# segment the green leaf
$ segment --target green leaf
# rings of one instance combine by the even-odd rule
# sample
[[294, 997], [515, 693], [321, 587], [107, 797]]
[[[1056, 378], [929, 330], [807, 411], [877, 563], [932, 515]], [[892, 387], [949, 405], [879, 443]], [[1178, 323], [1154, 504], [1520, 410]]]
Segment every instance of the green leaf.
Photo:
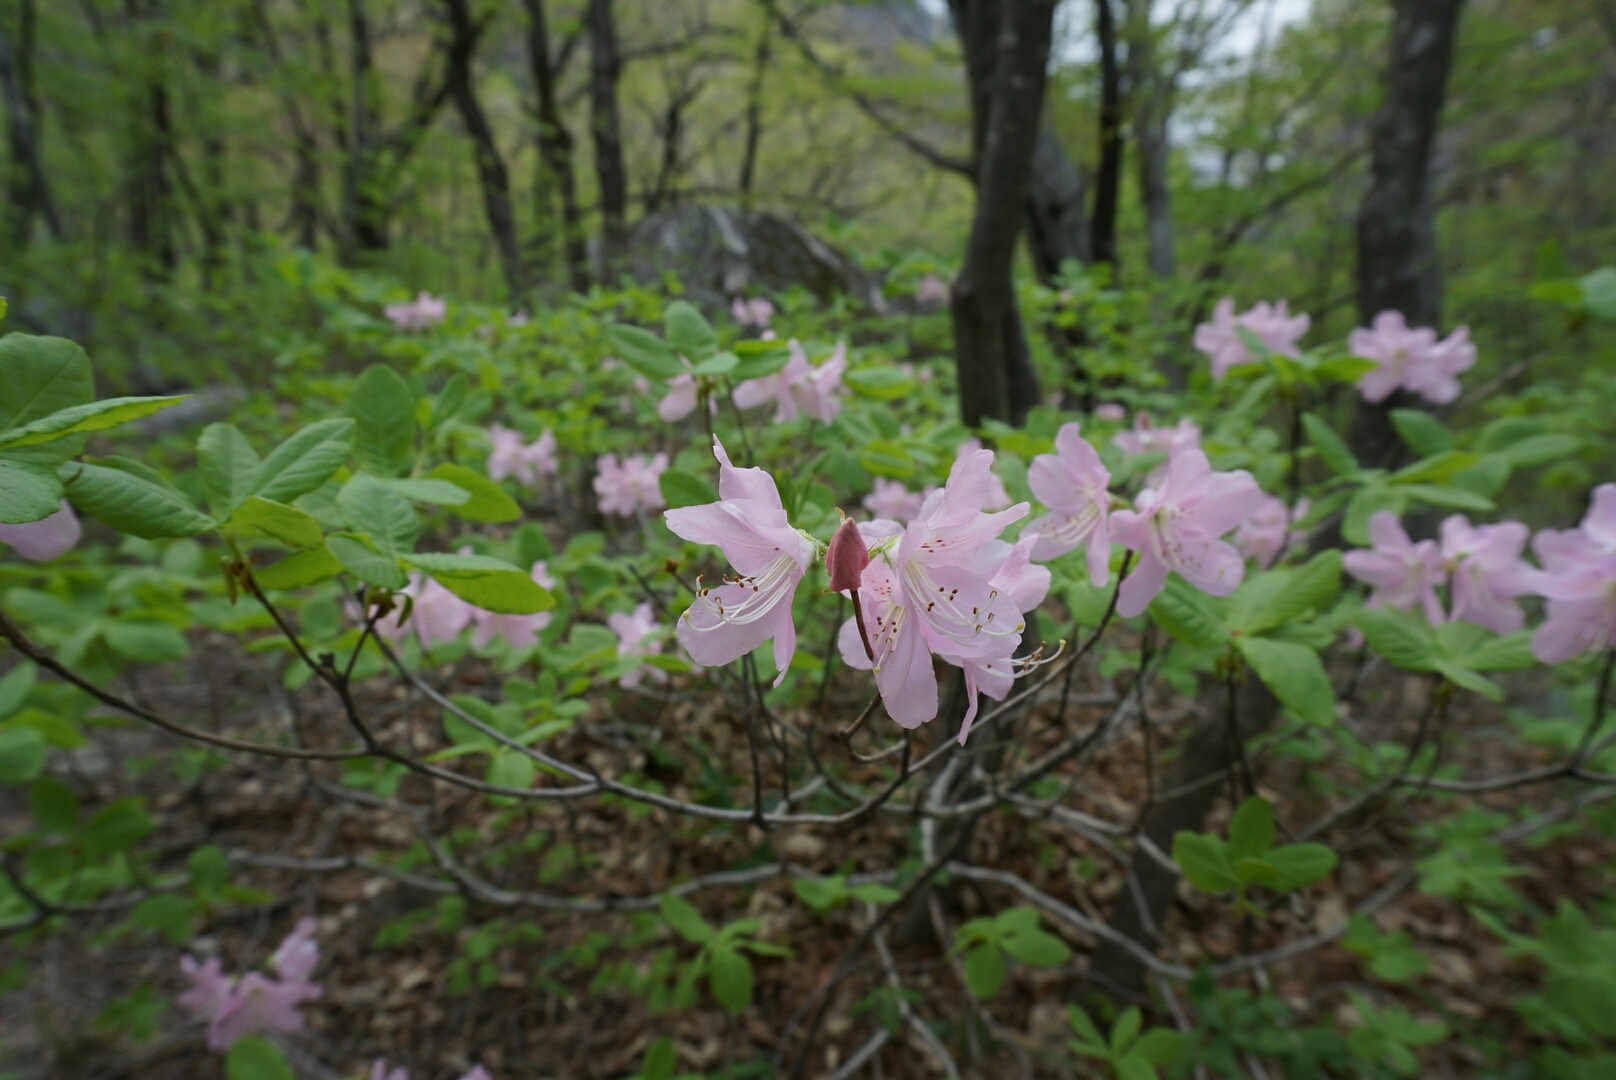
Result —
[[313, 548], [322, 545], [323, 534], [318, 522], [303, 510], [256, 496], [251, 496], [238, 507], [223, 527], [242, 536], [261, 536], [273, 538], [293, 548]]
[[1395, 488], [1377, 483], [1366, 484], [1354, 492], [1347, 506], [1342, 525], [1342, 536], [1354, 545], [1365, 545], [1369, 544], [1368, 521], [1376, 512], [1387, 511], [1400, 516], [1407, 505], [1408, 487]]
[[213, 528], [215, 522], [196, 508], [190, 499], [146, 466], [124, 459], [110, 458], [101, 463], [69, 463], [62, 465], [59, 474], [70, 500], [78, 510], [120, 531], [145, 539], [193, 536]]
[[1415, 948], [1409, 933], [1400, 931], [1391, 935], [1382, 934], [1370, 919], [1360, 914], [1354, 914], [1349, 918], [1347, 931], [1341, 941], [1343, 947], [1364, 957], [1369, 961], [1369, 970], [1378, 978], [1391, 982], [1404, 982], [1425, 972], [1430, 966], [1430, 960]]
[[228, 861], [219, 846], [215, 844], [205, 844], [193, 850], [187, 861], [193, 891], [201, 898], [218, 898], [229, 884], [230, 874]]
[[251, 495], [256, 483], [261, 461], [244, 434], [232, 424], [214, 423], [205, 428], [198, 440], [197, 449], [198, 465], [204, 496], [216, 516], [226, 518]]
[[733, 1014], [740, 1014], [751, 1002], [753, 990], [753, 972], [750, 962], [744, 954], [738, 950], [716, 945], [710, 950], [708, 960], [708, 973], [709, 984], [715, 998], [722, 1007]]
[[531, 576], [508, 563], [484, 556], [429, 553], [415, 553], [404, 557], [410, 565], [426, 572], [455, 595], [481, 609], [502, 614], [531, 614], [554, 608], [554, 599], [550, 592], [533, 580]]
[[664, 311], [664, 331], [668, 345], [688, 359], [693, 365], [697, 365], [715, 355], [718, 349], [716, 334], [704, 316], [691, 304], [682, 300], [676, 300], [667, 305]]
[[791, 879], [793, 890], [802, 901], [817, 912], [825, 912], [848, 896], [845, 877], [838, 875], [818, 878], [804, 877]]
[[662, 896], [659, 907], [663, 919], [676, 933], [693, 944], [704, 945], [716, 938], [716, 932], [700, 915], [696, 908], [681, 897], [669, 893]]
[[1072, 1004], [1068, 1006], [1068, 1021], [1074, 1031], [1084, 1042], [1101, 1047], [1105, 1047], [1105, 1039], [1088, 1013], [1079, 1006]]
[[64, 488], [49, 466], [0, 458], [0, 524], [21, 524], [41, 520], [58, 511]]
[[36, 729], [26, 726], [0, 727], [0, 784], [20, 784], [32, 780], [40, 774], [45, 760], [45, 739]]
[[1471, 491], [1460, 488], [1427, 484], [1403, 484], [1400, 489], [1413, 498], [1442, 507], [1483, 512], [1494, 510], [1496, 505], [1491, 499]]
[[643, 1059], [639, 1080], [673, 1080], [674, 1071], [677, 1066], [677, 1051], [671, 1038], [664, 1036], [654, 1041], [647, 1049]]
[[1348, 476], [1358, 471], [1359, 464], [1343, 439], [1323, 420], [1315, 414], [1307, 413], [1301, 418], [1309, 440], [1317, 450], [1328, 467], [1339, 476]]
[[983, 943], [973, 947], [966, 952], [962, 966], [967, 987], [974, 996], [981, 1000], [993, 999], [1002, 987], [1006, 975], [1002, 952], [996, 943]]
[[634, 370], [651, 379], [666, 381], [685, 373], [686, 367], [681, 363], [675, 350], [655, 335], [641, 328], [615, 323], [607, 329], [607, 337], [615, 353]]
[[1261, 857], [1272, 847], [1275, 831], [1272, 808], [1266, 799], [1254, 796], [1243, 801], [1232, 816], [1230, 823], [1227, 855], [1230, 860]]
[[191, 938], [194, 919], [199, 909], [194, 900], [173, 894], [160, 894], [142, 899], [131, 911], [130, 922], [137, 926], [157, 931], [162, 934], [174, 945], [182, 945]]
[[236, 1041], [231, 1047], [226, 1059], [226, 1080], [296, 1080], [294, 1072], [278, 1048], [265, 1039], [258, 1036], [246, 1036]]
[[1321, 880], [1334, 870], [1338, 862], [1337, 854], [1325, 845], [1312, 843], [1286, 845], [1270, 850], [1264, 858], [1279, 869], [1280, 878], [1271, 886], [1280, 891], [1289, 891], [1313, 884]]
[[861, 396], [881, 401], [888, 401], [906, 397], [914, 393], [918, 385], [914, 378], [895, 365], [876, 363], [869, 363], [851, 368], [844, 373], [843, 382]]
[[1332, 686], [1317, 653], [1312, 649], [1296, 643], [1260, 637], [1238, 636], [1235, 640], [1238, 648], [1258, 677], [1290, 712], [1308, 723], [1327, 727], [1335, 721], [1335, 698]]
[[1122, 1013], [1113, 1024], [1109, 1041], [1109, 1046], [1113, 1054], [1119, 1057], [1125, 1055], [1138, 1035], [1143, 1023], [1141, 1010], [1136, 1006], [1131, 1006]]
[[[62, 410], [90, 403], [94, 398], [92, 369], [88, 356], [78, 344], [63, 338], [12, 333], [0, 338], [0, 369], [6, 376], [0, 383], [0, 436], [6, 435]], [[82, 450], [83, 439], [76, 439], [68, 446], [55, 448], [54, 452], [66, 451], [66, 455], [51, 462], [65, 460]]]
[[111, 649], [125, 659], [138, 662], [154, 663], [184, 659], [188, 654], [188, 646], [184, 636], [179, 629], [167, 623], [150, 620], [128, 620], [105, 623], [101, 635]]
[[53, 777], [43, 776], [34, 782], [30, 795], [31, 809], [41, 832], [69, 835], [76, 829], [79, 812], [79, 805], [75, 793], [67, 784]]
[[749, 340], [736, 343], [732, 349], [739, 359], [737, 366], [729, 373], [732, 380], [738, 382], [761, 378], [779, 371], [789, 360], [789, 349], [783, 341], [775, 340], [766, 341]]
[[326, 538], [326, 547], [342, 568], [362, 581], [387, 589], [403, 589], [408, 582], [407, 573], [399, 566], [397, 558], [382, 554], [369, 538], [351, 534], [337, 533]]
[[110, 804], [103, 808], [87, 822], [81, 834], [81, 839], [87, 853], [93, 857], [124, 851], [151, 833], [154, 824], [136, 799], [124, 799]]
[[362, 468], [378, 476], [396, 476], [403, 471], [414, 445], [416, 433], [416, 403], [414, 391], [398, 372], [386, 364], [376, 363], [366, 368], [353, 387], [344, 413], [354, 419], [353, 453]]
[[407, 499], [390, 488], [384, 481], [364, 473], [353, 476], [339, 491], [336, 501], [344, 519], [352, 529], [370, 537], [380, 554], [395, 559], [408, 554], [413, 548], [419, 533], [419, 521], [413, 508]]
[[1391, 421], [1405, 444], [1420, 457], [1429, 457], [1454, 449], [1454, 435], [1443, 423], [1430, 413], [1420, 409], [1393, 409], [1390, 414]]
[[1357, 383], [1365, 375], [1381, 366], [1376, 362], [1354, 357], [1339, 357], [1321, 362], [1314, 369], [1315, 374], [1322, 380], [1346, 383]]
[[739, 358], [731, 352], [719, 352], [708, 359], [694, 366], [692, 372], [694, 376], [713, 377], [731, 375], [738, 368]]
[[343, 565], [327, 546], [322, 545], [290, 555], [265, 568], [254, 570], [254, 576], [261, 587], [267, 590], [284, 590], [304, 587], [327, 579], [342, 571]]
[[455, 515], [468, 520], [489, 523], [505, 523], [520, 520], [521, 508], [497, 483], [465, 466], [445, 463], [438, 465], [425, 475], [428, 479], [444, 481], [469, 494], [469, 499], [450, 506]]
[[1616, 321], [1616, 268], [1602, 267], [1578, 279], [1583, 304], [1589, 313], [1597, 318], [1608, 321]]
[[320, 486], [340, 467], [350, 452], [354, 421], [345, 417], [316, 422], [304, 427], [278, 446], [259, 466], [249, 492], [273, 501], [289, 503]]
[[1514, 468], [1527, 468], [1567, 459], [1574, 455], [1581, 446], [1581, 440], [1569, 435], [1542, 434], [1523, 439], [1500, 450], [1497, 455]]
[[423, 478], [383, 478], [382, 482], [392, 490], [411, 501], [453, 507], [457, 507], [470, 501], [471, 495], [469, 491], [447, 480]]
[[53, 441], [68, 435], [105, 430], [156, 412], [186, 400], [191, 394], [165, 397], [125, 397], [106, 399], [64, 409], [20, 427], [11, 428], [0, 434], [0, 448], [18, 448]]
[[1264, 858], [1247, 857], [1232, 861], [1232, 865], [1236, 876], [1242, 884], [1272, 887], [1280, 880], [1280, 871], [1272, 862]]
[[1164, 1027], [1158, 1027], [1145, 1032], [1134, 1044], [1129, 1052], [1129, 1056], [1138, 1057], [1154, 1065], [1164, 1065], [1171, 1064], [1184, 1054], [1188, 1047], [1188, 1043], [1184, 1036], [1178, 1032]]
[[1191, 884], [1202, 891], [1214, 893], [1235, 889], [1240, 883], [1229, 860], [1226, 844], [1219, 838], [1203, 834], [1182, 831], [1175, 833], [1172, 850], [1172, 857]]
[[1403, 670], [1424, 672], [1433, 670], [1436, 657], [1429, 630], [1423, 622], [1408, 614], [1379, 608], [1367, 609], [1359, 610], [1352, 619], [1364, 633], [1367, 643], [1386, 661]]
[[718, 492], [705, 478], [682, 470], [669, 469], [661, 473], [658, 479], [659, 488], [669, 509], [712, 503], [718, 501]]
[[1537, 661], [1531, 650], [1532, 630], [1522, 630], [1511, 634], [1488, 639], [1459, 659], [1471, 669], [1482, 672], [1523, 670], [1535, 666]]
[[1195, 588], [1174, 572], [1148, 608], [1151, 618], [1171, 636], [1184, 643], [1203, 648], [1218, 648], [1228, 640], [1228, 632], [1224, 624], [1225, 607], [1222, 602]]
[[1342, 556], [1338, 550], [1332, 549], [1320, 553], [1303, 565], [1286, 571], [1279, 587], [1272, 590], [1263, 603], [1242, 625], [1248, 632], [1256, 633], [1285, 625], [1328, 610], [1335, 602], [1340, 593], [1342, 574]]
[[0, 717], [8, 716], [22, 706], [27, 696], [36, 684], [38, 669], [32, 662], [24, 660], [0, 678]]
[[1502, 689], [1490, 680], [1465, 666], [1442, 658], [1434, 660], [1433, 668], [1453, 684], [1480, 694], [1487, 699], [1496, 703], [1503, 701], [1504, 697]]
[[1071, 950], [1061, 938], [1040, 929], [1006, 936], [1000, 940], [1004, 950], [1019, 961], [1036, 967], [1052, 967], [1066, 963], [1071, 957]]

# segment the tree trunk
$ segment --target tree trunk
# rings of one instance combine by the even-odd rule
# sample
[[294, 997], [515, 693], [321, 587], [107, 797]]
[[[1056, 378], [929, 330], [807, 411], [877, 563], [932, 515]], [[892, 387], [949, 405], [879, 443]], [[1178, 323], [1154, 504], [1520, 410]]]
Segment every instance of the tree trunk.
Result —
[[22, 0], [16, 40], [14, 45], [7, 27], [0, 21], [0, 94], [4, 95], [10, 145], [9, 166], [6, 187], [8, 199], [7, 229], [14, 251], [26, 247], [35, 217], [43, 219], [53, 239], [61, 240], [63, 232], [45, 177], [40, 146], [39, 109], [34, 89], [33, 60], [35, 33], [35, 8], [33, 0]]
[[376, 163], [378, 147], [376, 112], [371, 102], [374, 76], [368, 13], [365, 0], [348, 0], [349, 9], [351, 98], [347, 126], [347, 159], [343, 180], [343, 224], [341, 254], [344, 262], [351, 263], [358, 253], [384, 250], [388, 245], [386, 195], [379, 190]]
[[1134, 107], [1132, 125], [1142, 203], [1146, 222], [1148, 267], [1154, 278], [1169, 279], [1175, 274], [1174, 237], [1168, 171], [1170, 150], [1168, 126], [1175, 89], [1173, 73], [1159, 66], [1152, 25], [1152, 0], [1131, 0], [1128, 11], [1128, 64]]
[[1038, 387], [1014, 293], [1012, 270], [1016, 244], [1030, 189], [1034, 151], [1037, 143], [1056, 0], [950, 0], [964, 49], [972, 110], [973, 162], [977, 200], [963, 264], [952, 288], [952, 315], [962, 419], [973, 428], [989, 417], [1018, 425], [1038, 399]]
[[610, 281], [621, 266], [626, 246], [627, 179], [624, 161], [618, 95], [621, 61], [611, 0], [589, 0], [587, 15], [591, 44], [590, 96], [591, 106], [591, 125], [601, 217], [601, 261], [603, 278]]
[[[1395, 15], [1384, 100], [1372, 129], [1370, 184], [1360, 208], [1357, 225], [1357, 308], [1362, 325], [1368, 325], [1376, 314], [1389, 308], [1402, 312], [1413, 326], [1438, 326], [1441, 312], [1441, 289], [1430, 181], [1430, 159], [1445, 95], [1462, 0], [1393, 0]], [[1348, 438], [1351, 447], [1365, 465], [1392, 464], [1400, 446], [1389, 419], [1391, 410], [1408, 404], [1400, 394], [1378, 405], [1360, 403]]]
[[508, 170], [498, 148], [491, 126], [476, 94], [473, 69], [474, 52], [488, 22], [473, 22], [468, 0], [444, 0], [451, 35], [447, 50], [446, 80], [449, 93], [474, 148], [475, 160], [485, 213], [500, 260], [508, 291], [513, 302], [526, 294], [527, 280], [511, 200]]
[[[537, 188], [542, 193], [548, 192], [553, 182], [559, 194], [561, 230], [569, 279], [574, 290], [584, 293], [589, 287], [587, 258], [576, 191], [576, 183], [572, 160], [573, 139], [562, 121], [556, 91], [556, 72], [551, 57], [544, 0], [524, 0], [529, 19], [528, 46], [529, 62], [538, 100], [538, 144], [542, 181]], [[547, 198], [540, 219], [553, 217]]]
[[1093, 260], [1117, 268], [1116, 232], [1123, 151], [1121, 84], [1122, 74], [1117, 55], [1117, 31], [1111, 0], [1096, 0], [1096, 24], [1101, 66], [1101, 95], [1099, 115], [1099, 161], [1096, 177], [1096, 189], [1091, 230]]
[[1088, 178], [1080, 165], [1068, 156], [1047, 116], [1039, 130], [1034, 154], [1032, 176], [1025, 218], [1029, 251], [1039, 278], [1047, 284], [1053, 281], [1066, 261], [1075, 261], [1086, 266], [1092, 262], [1087, 205]]
[[762, 132], [762, 106], [764, 79], [771, 57], [773, 18], [766, 18], [755, 52], [753, 74], [748, 90], [744, 148], [738, 183], [741, 205], [748, 210], [752, 206], [756, 164]]

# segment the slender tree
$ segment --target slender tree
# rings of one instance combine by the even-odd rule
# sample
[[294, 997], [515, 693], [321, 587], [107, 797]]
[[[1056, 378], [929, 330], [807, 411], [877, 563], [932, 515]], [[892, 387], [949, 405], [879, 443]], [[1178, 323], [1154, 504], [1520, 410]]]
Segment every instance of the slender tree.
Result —
[[1118, 33], [1112, 0], [1096, 0], [1096, 32], [1100, 58], [1099, 160], [1096, 172], [1095, 195], [1091, 228], [1093, 261], [1116, 267], [1118, 256], [1116, 238], [1124, 144], [1122, 92], [1123, 71], [1118, 56]]
[[1011, 269], [1029, 192], [1045, 87], [1055, 0], [949, 0], [954, 20], [964, 50], [971, 108], [972, 172], [976, 187], [976, 204], [963, 264], [952, 289], [952, 316], [962, 418], [971, 427], [990, 417], [1018, 425], [1038, 399], [1038, 389], [1014, 292]]
[[601, 262], [604, 276], [610, 280], [619, 268], [626, 253], [627, 182], [618, 94], [622, 64], [612, 0], [589, 0], [587, 19], [591, 43], [590, 90], [591, 124], [601, 223]]
[[569, 281], [577, 292], [587, 291], [589, 284], [587, 257], [577, 196], [572, 154], [574, 145], [572, 135], [562, 119], [556, 87], [560, 66], [552, 54], [544, 0], [523, 0], [528, 17], [527, 53], [537, 101], [539, 168], [540, 175], [536, 190], [541, 201], [540, 220], [552, 219], [550, 193], [553, 189], [560, 202], [561, 232]]
[[8, 201], [6, 229], [14, 248], [26, 247], [35, 218], [42, 219], [53, 239], [62, 239], [63, 231], [47, 182], [42, 163], [39, 104], [34, 85], [33, 65], [36, 19], [35, 0], [21, 0], [15, 42], [4, 22], [0, 19], [0, 91], [6, 108], [10, 153], [6, 189]]

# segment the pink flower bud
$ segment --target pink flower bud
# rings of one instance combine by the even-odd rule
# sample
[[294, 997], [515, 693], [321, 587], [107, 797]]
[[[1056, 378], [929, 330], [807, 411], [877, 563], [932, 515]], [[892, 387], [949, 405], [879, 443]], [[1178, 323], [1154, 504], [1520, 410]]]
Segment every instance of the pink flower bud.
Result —
[[870, 559], [866, 543], [853, 519], [846, 517], [831, 538], [826, 555], [826, 568], [830, 578], [830, 589], [836, 592], [857, 590], [860, 585], [863, 569], [868, 566]]

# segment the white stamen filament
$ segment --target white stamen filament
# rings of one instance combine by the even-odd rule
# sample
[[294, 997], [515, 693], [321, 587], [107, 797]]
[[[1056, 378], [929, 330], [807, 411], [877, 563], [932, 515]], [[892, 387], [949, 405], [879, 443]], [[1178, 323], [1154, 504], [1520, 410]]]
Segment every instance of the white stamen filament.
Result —
[[[754, 622], [773, 611], [781, 593], [793, 586], [793, 575], [801, 577], [801, 569], [795, 560], [788, 555], [780, 555], [762, 575], [731, 579], [725, 578], [725, 584], [740, 586], [747, 591], [743, 598], [727, 607], [721, 599], [713, 596], [714, 589], [702, 587], [699, 579], [696, 599], [693, 604], [705, 604], [718, 618], [719, 624], [744, 625]], [[715, 630], [719, 626], [696, 627], [692, 624], [693, 629], [704, 631]], [[690, 617], [688, 609], [684, 616], [688, 623]]]

